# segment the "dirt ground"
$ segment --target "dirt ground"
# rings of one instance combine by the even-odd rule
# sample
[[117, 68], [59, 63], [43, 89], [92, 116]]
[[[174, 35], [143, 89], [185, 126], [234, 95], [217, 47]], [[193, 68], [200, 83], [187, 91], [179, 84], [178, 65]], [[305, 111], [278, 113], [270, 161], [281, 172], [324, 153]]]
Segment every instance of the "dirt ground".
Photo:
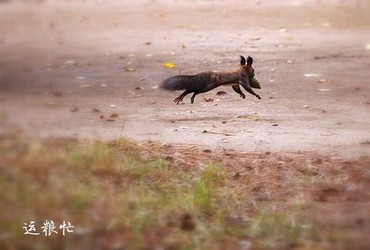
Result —
[[[5, 134], [8, 129], [20, 128], [40, 137], [60, 136], [95, 139], [111, 139], [124, 136], [136, 140], [149, 140], [175, 144], [193, 144], [215, 148], [245, 151], [298, 152], [317, 152], [343, 155], [349, 157], [368, 155], [370, 151], [370, 134], [369, 61], [370, 23], [367, 3], [326, 5], [320, 4], [284, 4], [277, 6], [263, 2], [259, 3], [152, 3], [141, 4], [95, 3], [5, 3], [1, 4], [0, 77], [0, 112], [1, 132]], [[164, 91], [156, 88], [165, 77], [177, 74], [191, 74], [209, 70], [228, 71], [237, 69], [240, 54], [254, 56], [256, 75], [263, 87], [257, 91], [261, 96], [261, 101], [250, 95], [243, 100], [229, 88], [221, 88], [198, 96], [192, 106], [188, 96], [180, 106], [171, 101], [181, 93]], [[175, 67], [170, 69], [162, 65], [167, 62], [175, 63]], [[223, 96], [215, 95], [220, 89], [228, 93]]]
[[[370, 27], [369, 4], [365, 1], [286, 1], [280, 1], [278, 5], [272, 1], [206, 1], [143, 1], [133, 3], [114, 1], [39, 1], [32, 2], [10, 1], [0, 2], [0, 136], [17, 133], [25, 133], [34, 138], [66, 138], [110, 141], [122, 137], [144, 143], [151, 142], [168, 147], [165, 153], [177, 158], [179, 154], [191, 162], [206, 162], [208, 158], [227, 162], [226, 166], [238, 172], [248, 171], [237, 163], [253, 161], [250, 155], [267, 160], [259, 165], [267, 172], [274, 163], [282, 165], [287, 172], [307, 171], [306, 167], [320, 165], [320, 171], [351, 169], [347, 183], [339, 183], [345, 195], [338, 195], [331, 187], [322, 189], [315, 199], [320, 203], [331, 197], [341, 197], [341, 202], [325, 203], [322, 209], [313, 209], [312, 214], [327, 214], [337, 212], [325, 219], [336, 222], [348, 214], [350, 222], [359, 220], [352, 211], [356, 210], [362, 221], [353, 227], [361, 233], [351, 239], [362, 247], [366, 245], [369, 230], [368, 203], [370, 140]], [[258, 99], [248, 93], [243, 100], [227, 86], [197, 96], [194, 104], [190, 104], [190, 97], [186, 97], [183, 103], [176, 105], [172, 102], [180, 93], [161, 90], [158, 86], [166, 77], [178, 74], [193, 74], [202, 71], [231, 71], [238, 68], [240, 55], [253, 56], [256, 75], [262, 86], [257, 92], [263, 99]], [[264, 188], [280, 192], [269, 179], [265, 179]], [[199, 150], [195, 155], [185, 152], [194, 146]], [[165, 67], [166, 62], [174, 64], [173, 68]], [[225, 91], [226, 95], [218, 95], [217, 91]], [[360, 202], [350, 202], [360, 196]]]

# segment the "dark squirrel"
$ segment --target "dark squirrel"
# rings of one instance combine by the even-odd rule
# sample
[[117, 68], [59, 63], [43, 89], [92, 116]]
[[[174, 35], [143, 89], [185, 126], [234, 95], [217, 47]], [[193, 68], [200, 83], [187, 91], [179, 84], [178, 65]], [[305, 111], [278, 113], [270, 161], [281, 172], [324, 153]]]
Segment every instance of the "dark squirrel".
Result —
[[241, 90], [239, 86], [240, 85], [249, 93], [255, 96], [259, 99], [261, 99], [261, 97], [253, 91], [251, 86], [250, 81], [254, 76], [254, 70], [252, 66], [253, 62], [253, 58], [248, 56], [247, 60], [242, 56], [240, 56], [241, 60], [240, 61], [241, 66], [238, 70], [231, 72], [222, 72], [218, 73], [210, 71], [208, 72], [203, 72], [193, 75], [179, 75], [170, 77], [164, 80], [161, 85], [161, 88], [172, 91], [181, 90], [186, 90], [173, 101], [178, 104], [182, 101], [184, 97], [190, 93], [194, 93], [191, 98], [191, 102], [193, 105], [195, 96], [198, 94], [210, 91], [211, 90], [220, 86], [232, 86], [233, 90], [241, 96], [239, 97], [245, 98], [244, 94]]

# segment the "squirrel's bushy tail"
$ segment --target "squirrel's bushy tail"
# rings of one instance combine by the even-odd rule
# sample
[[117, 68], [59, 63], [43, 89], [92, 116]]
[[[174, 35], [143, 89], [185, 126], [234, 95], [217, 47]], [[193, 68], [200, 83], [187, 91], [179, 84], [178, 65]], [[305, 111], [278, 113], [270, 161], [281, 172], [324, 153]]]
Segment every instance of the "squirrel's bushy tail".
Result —
[[211, 79], [209, 74], [205, 75], [179, 75], [170, 77], [164, 80], [160, 85], [162, 89], [173, 91], [178, 90], [183, 90], [196, 91], [202, 88], [208, 83], [209, 83]]
[[187, 89], [192, 82], [191, 76], [181, 75], [177, 75], [179, 76], [173, 76], [166, 79], [160, 85], [162, 89], [173, 91], [178, 90], [182, 90]]

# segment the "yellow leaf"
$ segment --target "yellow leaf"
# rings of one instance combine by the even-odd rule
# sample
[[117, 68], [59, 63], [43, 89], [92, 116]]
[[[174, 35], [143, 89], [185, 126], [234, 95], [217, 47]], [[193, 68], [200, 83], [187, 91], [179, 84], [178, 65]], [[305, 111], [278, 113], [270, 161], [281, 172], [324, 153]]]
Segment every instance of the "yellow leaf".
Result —
[[175, 64], [170, 62], [167, 62], [163, 64], [163, 67], [170, 68], [174, 68], [175, 66]]

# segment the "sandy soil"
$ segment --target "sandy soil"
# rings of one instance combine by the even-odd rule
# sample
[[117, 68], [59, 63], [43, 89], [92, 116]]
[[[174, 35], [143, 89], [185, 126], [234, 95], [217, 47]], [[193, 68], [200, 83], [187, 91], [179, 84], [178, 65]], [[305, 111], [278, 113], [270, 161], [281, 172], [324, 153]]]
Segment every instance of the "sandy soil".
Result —
[[[167, 144], [197, 144], [202, 148], [223, 149], [252, 152], [311, 152], [352, 158], [370, 154], [370, 62], [369, 58], [370, 26], [369, 5], [361, 1], [351, 4], [322, 5], [320, 1], [315, 4], [273, 6], [265, 2], [245, 4], [236, 1], [232, 4], [218, 3], [158, 3], [154, 1], [141, 5], [134, 4], [74, 3], [2, 3], [0, 7], [0, 130], [2, 134], [14, 130], [21, 130], [39, 137], [70, 137], [107, 140], [123, 137], [141, 141], [149, 140]], [[209, 70], [228, 71], [237, 69], [240, 54], [253, 56], [256, 75], [263, 88], [257, 91], [262, 100], [249, 95], [243, 100], [229, 87], [221, 88], [198, 96], [192, 106], [188, 96], [183, 104], [176, 105], [171, 101], [181, 93], [164, 91], [156, 88], [164, 78], [176, 74], [190, 74]], [[167, 62], [175, 63], [175, 68], [168, 69], [162, 65]], [[227, 91], [226, 95], [220, 96], [216, 94], [220, 90]]]
[[[210, 162], [219, 162], [240, 186], [254, 184], [253, 193], [243, 194], [261, 203], [265, 201], [273, 207], [285, 207], [296, 199], [305, 201], [305, 215], [324, 232], [335, 235], [337, 229], [346, 234], [338, 246], [329, 244], [326, 249], [365, 249], [369, 244], [369, 218], [370, 94], [370, 3], [363, 1], [332, 0], [323, 2], [318, 0], [276, 1], [209, 1], [202, 3], [198, 1], [97, 1], [0, 1], [0, 137], [23, 132], [36, 139], [53, 138], [113, 140], [122, 137], [141, 142], [144, 148], [166, 158], [174, 166], [201, 168]], [[240, 55], [253, 56], [256, 75], [263, 88], [256, 91], [263, 99], [246, 94], [246, 99], [242, 99], [227, 86], [197, 96], [193, 105], [188, 97], [178, 106], [172, 101], [180, 92], [167, 92], [157, 87], [164, 78], [178, 74], [192, 74], [207, 70], [228, 71], [238, 69]], [[96, 240], [104, 239], [104, 244], [114, 244], [107, 235], [97, 235]], [[162, 65], [169, 61], [176, 66], [170, 69]], [[226, 95], [216, 95], [221, 89]]]

